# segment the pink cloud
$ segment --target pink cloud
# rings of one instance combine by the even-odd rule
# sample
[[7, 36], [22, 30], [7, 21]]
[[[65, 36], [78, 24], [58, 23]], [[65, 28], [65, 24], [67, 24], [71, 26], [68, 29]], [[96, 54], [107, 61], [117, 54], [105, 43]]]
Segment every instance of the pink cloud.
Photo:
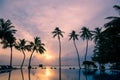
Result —
[[[52, 52], [51, 54], [56, 56], [57, 58], [58, 50], [58, 42], [57, 38], [53, 39], [51, 33], [54, 29], [57, 26], [65, 32], [64, 37], [65, 38], [61, 39], [62, 43], [62, 57], [65, 58], [65, 55], [71, 54], [71, 56], [76, 56], [76, 54], [72, 54], [72, 52], [75, 52], [74, 45], [73, 47], [72, 41], [68, 41], [69, 37], [68, 38], [69, 33], [73, 30], [75, 30], [79, 33], [82, 26], [87, 26], [91, 29], [95, 28], [94, 27], [93, 25], [94, 23], [96, 27], [99, 23], [99, 25], [103, 25], [104, 20], [103, 17], [105, 16], [107, 17], [112, 11], [112, 7], [116, 2], [112, 0], [104, 0], [106, 1], [100, 0], [34, 0], [15, 0], [11, 1], [7, 0], [3, 10], [0, 15], [1, 16], [5, 18], [8, 18], [12, 20], [18, 31], [16, 35], [18, 39], [19, 38], [25, 38], [32, 41], [34, 36], [40, 36], [42, 41], [46, 44], [46, 49], [51, 51]], [[78, 47], [81, 53], [79, 54], [84, 55], [84, 51], [85, 45], [81, 39], [77, 42], [78, 46]], [[107, 11], [105, 11], [109, 9], [109, 10], [111, 9], [110, 13]], [[91, 42], [90, 45], [93, 45]], [[37, 57], [34, 58], [38, 59]], [[105, 14], [104, 15], [104, 16], [101, 15]], [[44, 58], [40, 59], [41, 60]]]

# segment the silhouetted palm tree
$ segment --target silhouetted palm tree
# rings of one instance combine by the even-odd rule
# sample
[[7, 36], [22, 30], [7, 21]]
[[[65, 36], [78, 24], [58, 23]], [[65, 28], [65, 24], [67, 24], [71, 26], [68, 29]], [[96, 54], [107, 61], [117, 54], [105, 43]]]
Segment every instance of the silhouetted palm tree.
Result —
[[39, 37], [35, 37], [34, 40], [34, 42], [30, 42], [30, 47], [32, 52], [29, 59], [29, 66], [28, 67], [30, 70], [31, 66], [31, 60], [34, 52], [36, 51], [38, 53], [42, 54], [46, 51], [44, 47], [45, 46], [44, 43], [42, 43]]
[[61, 42], [60, 37], [63, 37], [63, 34], [61, 33], [65, 33], [58, 28], [60, 27], [56, 27], [52, 33], [53, 34], [53, 38], [57, 36], [58, 37], [59, 45], [59, 80], [61, 80]]
[[70, 34], [69, 36], [70, 36], [69, 40], [71, 40], [72, 39], [77, 53], [78, 58], [78, 62], [79, 68], [80, 70], [80, 58], [79, 54], [75, 41], [78, 40], [78, 36], [80, 35], [76, 34], [77, 33], [73, 30]]
[[10, 20], [5, 21], [5, 20], [1, 18], [0, 21], [0, 35], [1, 43], [3, 44], [3, 48], [5, 48], [10, 47], [11, 49], [10, 63], [11, 68], [12, 66], [12, 48], [14, 45], [15, 40], [16, 40], [14, 36], [15, 32], [16, 34], [16, 30], [15, 30], [13, 25], [12, 27], [12, 24]]
[[29, 50], [29, 45], [28, 45], [26, 40], [24, 39], [20, 40], [22, 39], [19, 39], [19, 42], [16, 42], [15, 47], [16, 49], [22, 52], [24, 56], [21, 66], [21, 69], [23, 67], [25, 59], [25, 55], [26, 56], [24, 51], [28, 50], [29, 52], [30, 48]]
[[102, 28], [97, 27], [97, 29], [96, 27], [94, 31], [92, 31], [93, 35], [92, 39], [94, 40], [95, 44], [98, 42], [101, 36], [102, 30]]
[[12, 35], [7, 35], [9, 36], [5, 36], [7, 37], [5, 41], [4, 39], [1, 43], [3, 44], [3, 48], [8, 48], [9, 46], [11, 51], [10, 62], [10, 66], [12, 69], [12, 53], [13, 49], [12, 49], [15, 44], [16, 38]]
[[[83, 27], [82, 26], [81, 30], [80, 34], [81, 32], [80, 37], [84, 40], [86, 40], [86, 46], [85, 59], [84, 61], [86, 61], [87, 54], [88, 48], [88, 40], [91, 40], [92, 38], [92, 34], [90, 30], [88, 29], [90, 28]], [[85, 67], [86, 69], [86, 66]]]

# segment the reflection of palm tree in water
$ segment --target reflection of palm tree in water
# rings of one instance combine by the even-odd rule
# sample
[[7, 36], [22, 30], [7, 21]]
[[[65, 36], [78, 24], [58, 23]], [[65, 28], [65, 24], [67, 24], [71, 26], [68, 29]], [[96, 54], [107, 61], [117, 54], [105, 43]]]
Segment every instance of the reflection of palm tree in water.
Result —
[[79, 80], [80, 80], [81, 69], [79, 69]]
[[30, 69], [28, 69], [28, 80], [32, 80], [30, 78]]
[[24, 80], [24, 78], [23, 69], [21, 67], [21, 72], [22, 80]]
[[11, 73], [12, 71], [10, 69], [8, 79], [9, 80], [11, 79]]
[[[8, 80], [11, 80], [11, 74], [12, 70], [10, 70], [9, 73]], [[22, 80], [24, 80], [24, 76], [22, 68], [21, 70]], [[29, 80], [30, 80], [30, 79], [29, 78]]]
[[87, 77], [87, 75], [85, 75], [85, 79], [88, 80]]

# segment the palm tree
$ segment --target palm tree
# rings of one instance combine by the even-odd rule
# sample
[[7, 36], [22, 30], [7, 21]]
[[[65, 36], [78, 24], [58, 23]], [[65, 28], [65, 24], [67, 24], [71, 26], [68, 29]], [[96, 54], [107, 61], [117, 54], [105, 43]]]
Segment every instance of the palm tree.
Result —
[[16, 34], [16, 30], [15, 30], [13, 25], [12, 27], [12, 24], [10, 20], [6, 20], [5, 22], [5, 20], [1, 18], [0, 21], [0, 35], [1, 43], [3, 44], [3, 48], [5, 48], [10, 47], [11, 49], [10, 63], [11, 68], [12, 66], [12, 48], [14, 45], [15, 40], [16, 40], [14, 36], [15, 32]]
[[24, 39], [21, 40], [21, 39], [18, 40], [20, 41], [15, 44], [15, 48], [23, 53], [24, 56], [21, 66], [22, 69], [25, 59], [25, 55], [26, 56], [24, 51], [28, 50], [29, 51], [30, 50], [26, 40]]
[[52, 33], [53, 34], [53, 38], [55, 38], [57, 36], [58, 37], [59, 45], [59, 80], [61, 80], [61, 42], [60, 37], [63, 37], [63, 34], [61, 33], [65, 33], [58, 28], [60, 27], [56, 27]]
[[99, 41], [101, 36], [102, 30], [102, 28], [97, 27], [97, 29], [96, 27], [94, 31], [90, 31], [94, 34], [93, 35], [92, 39], [94, 39], [95, 44]]
[[[84, 40], [86, 40], [86, 46], [85, 59], [84, 61], [86, 61], [87, 54], [88, 48], [88, 41], [92, 39], [92, 34], [90, 30], [88, 29], [90, 28], [83, 27], [82, 26], [81, 30], [80, 34], [81, 33], [80, 37]], [[86, 69], [86, 66], [85, 67]]]
[[69, 40], [71, 40], [72, 39], [77, 53], [78, 58], [78, 62], [79, 68], [80, 70], [80, 59], [79, 54], [75, 41], [78, 40], [78, 36], [80, 35], [76, 34], [76, 32], [74, 30], [70, 33], [69, 37], [70, 36]]
[[12, 35], [7, 35], [9, 36], [5, 36], [7, 37], [5, 41], [4, 39], [1, 43], [3, 44], [3, 48], [8, 48], [9, 46], [11, 51], [10, 62], [10, 66], [12, 69], [12, 53], [13, 49], [12, 49], [15, 44], [16, 38]]
[[45, 45], [46, 44], [42, 43], [39, 37], [35, 37], [34, 40], [34, 42], [30, 42], [30, 45], [29, 45], [31, 49], [32, 52], [29, 59], [29, 63], [28, 67], [30, 70], [31, 66], [31, 60], [34, 52], [36, 51], [38, 53], [43, 54], [44, 52], [45, 51], [46, 51], [44, 47]]

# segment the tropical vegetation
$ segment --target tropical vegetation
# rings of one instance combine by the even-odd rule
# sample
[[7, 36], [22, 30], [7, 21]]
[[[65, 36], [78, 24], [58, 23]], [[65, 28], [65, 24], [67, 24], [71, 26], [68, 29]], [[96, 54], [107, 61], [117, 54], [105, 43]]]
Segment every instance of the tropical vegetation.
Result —
[[[78, 37], [80, 35], [80, 38], [82, 38], [84, 42], [85, 40], [86, 42], [86, 46], [85, 55], [83, 63], [85, 66], [85, 70], [90, 65], [96, 63], [98, 63], [100, 69], [104, 68], [105, 64], [109, 63], [113, 65], [120, 66], [120, 31], [120, 16], [112, 16], [105, 18], [109, 20], [109, 22], [107, 23], [105, 23], [103, 27], [97, 27], [93, 30], [90, 30], [90, 29], [86, 27], [82, 27], [80, 31], [80, 34], [78, 35], [74, 30], [69, 34], [69, 40], [73, 40], [73, 43], [77, 54], [77, 58], [79, 67], [80, 69], [80, 60], [79, 51], [78, 53], [79, 48], [77, 48], [76, 44], [76, 40], [80, 39]], [[22, 61], [21, 68], [23, 67], [25, 59], [26, 53], [25, 55], [25, 51], [29, 51], [31, 52], [29, 60], [28, 66], [29, 70], [31, 67], [31, 63], [34, 52], [42, 54], [46, 51], [45, 46], [45, 44], [41, 41], [40, 37], [34, 37], [34, 41], [26, 41], [26, 39], [19, 39], [19, 41], [15, 35], [15, 34], [17, 31], [10, 20], [6, 20], [2, 18], [0, 20], [0, 42], [3, 48], [10, 48], [10, 63], [9, 65], [12, 69], [13, 64], [12, 63], [13, 50], [14, 48], [22, 52], [24, 56]], [[61, 38], [63, 38], [63, 34], [64, 32], [58, 27], [56, 27], [53, 32], [52, 30], [53, 38], [57, 37], [58, 41], [59, 49], [59, 80], [61, 80], [61, 46]], [[91, 56], [92, 62], [89, 62], [87, 59], [88, 50], [89, 46], [88, 43], [91, 39], [94, 43], [94, 46], [93, 55]], [[118, 5], [116, 5], [112, 7], [115, 8], [120, 14], [120, 6]], [[80, 45], [78, 44], [78, 46], [82, 46]]]
[[[110, 21], [104, 25], [105, 29], [104, 31], [100, 32], [98, 41], [96, 43], [94, 51], [94, 54], [92, 58], [94, 61], [99, 63], [101, 68], [103, 66], [107, 63], [110, 63], [115, 65], [118, 66], [120, 65], [120, 54], [119, 56], [120, 48], [120, 24], [119, 26], [120, 22], [120, 17], [118, 16], [119, 17], [114, 16], [110, 16], [110, 17], [105, 18], [110, 20]], [[120, 11], [120, 6], [116, 5], [112, 7], [114, 8], [118, 11]]]

